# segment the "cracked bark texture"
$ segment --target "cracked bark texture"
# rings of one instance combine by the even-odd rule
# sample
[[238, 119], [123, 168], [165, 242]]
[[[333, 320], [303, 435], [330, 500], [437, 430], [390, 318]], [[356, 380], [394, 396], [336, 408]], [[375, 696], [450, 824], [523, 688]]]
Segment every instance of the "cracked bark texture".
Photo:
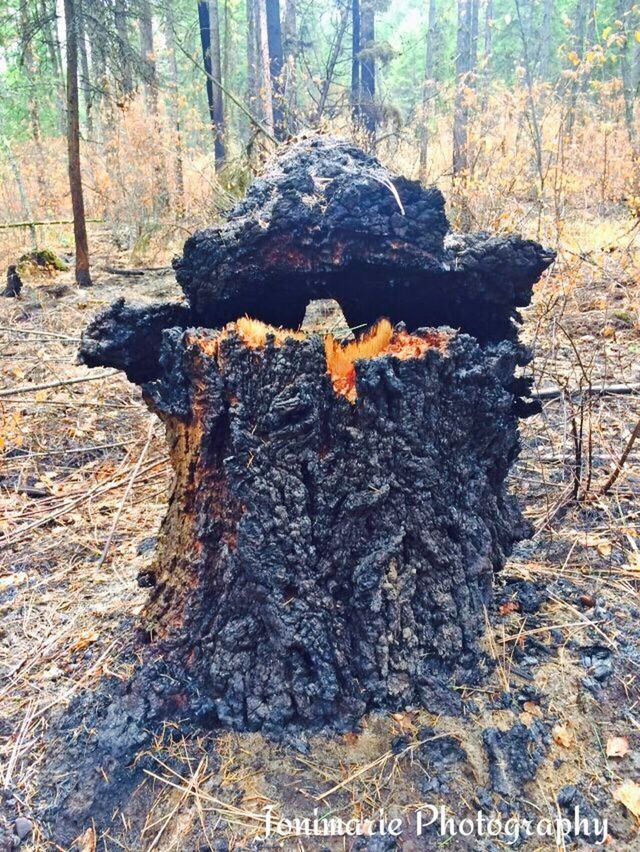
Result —
[[[349, 728], [366, 712], [417, 705], [452, 711], [457, 700], [450, 684], [479, 680], [484, 669], [480, 643], [494, 575], [526, 528], [504, 482], [518, 451], [517, 416], [532, 412], [527, 380], [513, 375], [530, 357], [517, 342], [517, 307], [529, 304], [533, 284], [554, 254], [522, 238], [450, 234], [441, 192], [393, 175], [351, 144], [315, 137], [288, 146], [219, 226], [193, 235], [175, 264], [185, 301], [137, 307], [120, 300], [92, 321], [82, 337], [81, 358], [90, 365], [117, 366], [142, 387], [146, 401], [165, 422], [176, 477], [154, 570], [140, 579], [152, 588], [144, 616], [144, 662], [132, 682], [132, 694], [161, 696], [151, 719], [180, 718], [199, 725], [279, 733], [292, 729]], [[333, 390], [320, 338], [270, 338], [265, 347], [251, 348], [232, 330], [214, 330], [245, 315], [281, 326], [297, 327], [311, 298], [336, 298], [350, 323], [369, 324], [383, 316], [415, 328], [438, 325], [447, 345], [407, 359], [390, 355], [357, 361], [355, 405]]]
[[250, 349], [233, 333], [223, 337], [203, 330], [165, 334], [163, 376], [144, 386], [145, 397], [165, 422], [177, 480], [163, 527], [151, 594], [143, 619], [153, 654], [168, 664], [184, 689], [179, 701], [203, 725], [278, 732], [286, 728], [352, 727], [365, 712], [417, 705], [450, 711], [458, 702], [448, 683], [476, 681], [483, 670], [479, 641], [484, 627], [483, 607], [490, 603], [493, 573], [526, 530], [514, 501], [505, 491], [504, 479], [519, 447], [510, 383], [519, 350], [508, 341], [483, 349], [470, 337], [450, 332], [445, 350], [429, 349], [423, 358], [400, 360], [392, 356], [357, 362], [356, 404], [333, 392], [320, 337]]

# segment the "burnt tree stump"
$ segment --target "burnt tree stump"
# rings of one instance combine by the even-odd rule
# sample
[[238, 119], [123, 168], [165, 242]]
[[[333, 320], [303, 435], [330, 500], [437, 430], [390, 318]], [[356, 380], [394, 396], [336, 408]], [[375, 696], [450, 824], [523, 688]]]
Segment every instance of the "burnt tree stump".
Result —
[[[140, 579], [151, 588], [141, 631], [144, 662], [133, 679], [131, 693], [144, 697], [146, 722], [171, 717], [197, 724], [278, 733], [288, 728], [351, 728], [365, 712], [417, 705], [450, 711], [457, 700], [449, 686], [477, 681], [484, 669], [481, 641], [494, 575], [526, 528], [504, 481], [519, 450], [517, 416], [532, 412], [527, 382], [513, 375], [530, 357], [517, 340], [517, 307], [530, 303], [532, 286], [554, 255], [535, 243], [512, 236], [450, 235], [440, 192], [390, 174], [357, 148], [326, 138], [292, 144], [219, 226], [191, 237], [175, 267], [186, 298], [185, 303], [134, 307], [121, 300], [93, 321], [83, 336], [81, 355], [86, 364], [117, 366], [142, 387], [147, 404], [165, 421], [175, 479], [154, 570]], [[350, 324], [377, 325], [360, 341], [344, 347], [331, 339], [296, 331], [310, 299], [336, 298]]]

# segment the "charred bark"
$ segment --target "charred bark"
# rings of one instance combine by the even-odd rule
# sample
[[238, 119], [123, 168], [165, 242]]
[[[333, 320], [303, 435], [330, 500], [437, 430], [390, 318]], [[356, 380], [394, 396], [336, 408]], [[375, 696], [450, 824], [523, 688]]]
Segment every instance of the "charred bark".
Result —
[[[535, 243], [486, 235], [449, 237], [441, 194], [389, 174], [356, 148], [324, 139], [299, 142], [255, 185], [222, 226], [189, 239], [178, 272], [187, 302], [133, 307], [120, 300], [94, 320], [83, 336], [81, 358], [90, 365], [116, 365], [142, 387], [144, 398], [165, 424], [175, 480], [154, 566], [138, 579], [150, 592], [138, 633], [134, 674], [126, 684], [109, 681], [70, 709], [69, 726], [85, 718], [99, 719], [84, 743], [62, 733], [50, 764], [56, 792], [54, 836], [65, 845], [101, 810], [114, 812], [118, 796], [139, 778], [136, 757], [168, 719], [184, 731], [223, 727], [285, 737], [301, 731], [351, 729], [365, 713], [419, 706], [451, 714], [461, 709], [459, 685], [479, 682], [488, 668], [481, 642], [495, 574], [527, 528], [504, 482], [519, 449], [517, 417], [526, 407], [527, 382], [513, 374], [528, 359], [511, 320], [516, 306], [529, 303], [533, 281], [554, 257]], [[360, 341], [343, 346], [332, 338], [269, 326], [245, 315], [287, 323], [317, 294], [336, 297], [350, 318], [404, 317], [413, 330], [382, 320]], [[461, 328], [418, 328], [424, 319]]]
[[[189, 240], [178, 273], [189, 303], [131, 307], [121, 300], [95, 320], [84, 335], [81, 354], [86, 364], [117, 366], [142, 386], [146, 402], [164, 420], [176, 477], [154, 570], [140, 579], [152, 588], [143, 619], [144, 662], [131, 683], [130, 695], [154, 693], [157, 706], [149, 725], [177, 715], [193, 724], [280, 733], [287, 729], [348, 728], [365, 712], [417, 705], [451, 710], [458, 701], [448, 685], [475, 680], [483, 673], [483, 611], [492, 598], [492, 578], [526, 528], [504, 482], [518, 451], [517, 419], [528, 384], [513, 373], [528, 357], [517, 341], [511, 313], [530, 299], [531, 284], [553, 257], [535, 243], [480, 235], [443, 239], [448, 229], [440, 193], [387, 174], [357, 149], [326, 140], [299, 143], [259, 182], [221, 228]], [[349, 319], [404, 315], [413, 328], [382, 322], [363, 341], [345, 348], [332, 339], [274, 328], [241, 317], [248, 312], [281, 324], [318, 292], [337, 298]], [[462, 328], [414, 329], [430, 314], [431, 323]]]
[[444, 210], [444, 199], [439, 190], [393, 175], [356, 147], [322, 137], [292, 146], [278, 161], [278, 166], [256, 181], [222, 226], [199, 232], [186, 241], [183, 256], [174, 262], [178, 280], [190, 302], [195, 324], [216, 328], [247, 314], [277, 326], [299, 327], [309, 300], [331, 298], [338, 300], [350, 326], [368, 325], [384, 316], [395, 322], [406, 322], [410, 329], [431, 325], [447, 325], [464, 330], [483, 342], [517, 338], [517, 307], [529, 304], [533, 284], [555, 256], [534, 242], [514, 237], [493, 237], [485, 233], [452, 237]]

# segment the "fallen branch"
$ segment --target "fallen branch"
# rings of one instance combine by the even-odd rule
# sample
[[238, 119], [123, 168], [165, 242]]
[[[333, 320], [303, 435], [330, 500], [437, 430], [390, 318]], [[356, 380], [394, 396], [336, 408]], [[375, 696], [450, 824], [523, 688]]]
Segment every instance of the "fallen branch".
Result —
[[146, 272], [142, 269], [132, 269], [120, 268], [109, 266], [104, 266], [103, 270], [111, 274], [126, 276], [143, 276]]
[[[73, 224], [73, 220], [66, 219], [68, 220], [43, 220], [25, 221], [10, 223], [0, 223], [0, 230], [4, 229], [21, 228], [31, 228], [37, 226], [69, 225]], [[87, 218], [85, 222], [100, 223], [104, 221], [103, 219], [95, 218]]]
[[640, 391], [640, 383], [633, 383], [629, 384], [623, 384], [599, 386], [591, 386], [567, 392], [564, 388], [556, 387], [543, 388], [537, 391], [532, 392], [531, 398], [541, 400], [581, 396], [612, 395], [623, 395], [636, 393]]
[[153, 272], [157, 273], [162, 272], [168, 272], [172, 270], [172, 266], [152, 267], [130, 268], [121, 268], [110, 266], [106, 266], [102, 268], [109, 273], [124, 276], [142, 276], [149, 272]]
[[18, 394], [61, 387], [77, 383], [101, 380], [113, 376], [118, 375], [119, 371], [113, 370], [98, 376], [90, 375], [92, 376], [81, 377], [36, 385], [28, 385], [0, 390], [0, 397], [10, 397]]
[[617, 464], [615, 468], [601, 489], [601, 494], [605, 496], [618, 478], [640, 432], [640, 418], [636, 424]]
[[35, 336], [54, 338], [74, 342], [80, 342], [81, 338], [53, 332], [37, 330], [22, 329], [14, 326], [0, 326], [0, 332], [12, 332]]

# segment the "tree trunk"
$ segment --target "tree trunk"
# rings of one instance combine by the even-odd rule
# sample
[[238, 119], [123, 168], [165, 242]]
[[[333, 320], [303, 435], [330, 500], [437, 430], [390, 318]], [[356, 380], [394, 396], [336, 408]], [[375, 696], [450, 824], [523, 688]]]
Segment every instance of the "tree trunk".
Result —
[[426, 180], [427, 174], [429, 129], [428, 128], [428, 120], [432, 114], [432, 103], [435, 91], [434, 70], [434, 54], [436, 31], [436, 0], [428, 0], [428, 17], [426, 39], [425, 64], [422, 98], [422, 110], [420, 134], [420, 150], [419, 173], [421, 181]]
[[255, 0], [246, 0], [246, 7], [247, 27], [246, 31], [247, 39], [247, 99], [250, 110], [255, 111], [259, 107], [260, 99], [260, 81], [258, 49], [258, 31], [257, 10]]
[[469, 167], [468, 136], [469, 113], [468, 96], [467, 90], [470, 86], [473, 26], [473, 0], [458, 0], [458, 14], [455, 69], [456, 81], [456, 90], [454, 106], [453, 133], [453, 171], [454, 177], [467, 175]]
[[68, 154], [68, 171], [74, 223], [75, 253], [75, 281], [82, 287], [87, 287], [92, 285], [89, 267], [89, 256], [82, 182], [80, 150], [79, 106], [78, 83], [78, 22], [74, 0], [64, 0], [65, 23], [67, 36], [66, 54], [67, 58], [67, 132]]
[[40, 206], [43, 212], [49, 209], [50, 192], [46, 175], [47, 170], [42, 140], [38, 94], [38, 77], [32, 43], [32, 25], [27, 0], [20, 0], [20, 21], [22, 56], [24, 64], [24, 70], [28, 88], [27, 95], [27, 108], [35, 152], [36, 172], [38, 186]]
[[154, 45], [153, 24], [150, 5], [148, 0], [140, 0], [139, 23], [140, 50], [143, 68], [143, 79], [147, 111], [153, 116], [158, 116], [158, 84]]
[[337, 64], [341, 54], [344, 37], [349, 22], [350, 10], [349, 5], [344, 5], [342, 11], [342, 13], [329, 54], [321, 85], [317, 109], [313, 121], [314, 125], [318, 125], [324, 114], [330, 89], [333, 82]]
[[352, 0], [352, 53], [351, 76], [351, 99], [352, 117], [353, 123], [356, 128], [359, 126], [361, 117], [361, 66], [360, 61], [361, 39], [360, 6], [360, 0]]
[[66, 97], [60, 47], [57, 31], [57, 9], [55, 0], [40, 0], [39, 10], [42, 21], [42, 28], [52, 75], [55, 82], [56, 100], [58, 127], [61, 135], [66, 135], [65, 112]]
[[38, 249], [37, 230], [33, 224], [34, 218], [29, 200], [25, 190], [19, 166], [12, 149], [8, 141], [4, 136], [0, 134], [0, 146], [4, 151], [6, 155], [17, 186], [24, 221], [31, 223], [29, 229], [33, 250]]
[[493, 0], [485, 0], [483, 32], [483, 47], [482, 52], [480, 109], [481, 115], [485, 115], [487, 108], [489, 97], [489, 91], [491, 80], [491, 68], [492, 38], [494, 22], [494, 11]]
[[260, 70], [260, 93], [262, 101], [262, 113], [266, 125], [270, 131], [274, 131], [274, 116], [273, 93], [271, 73], [271, 63], [269, 49], [269, 41], [267, 11], [267, 0], [257, 0], [257, 44], [258, 66]]
[[184, 177], [183, 164], [183, 142], [180, 118], [179, 95], [179, 82], [175, 43], [175, 23], [172, 5], [168, 3], [165, 8], [165, 32], [168, 54], [170, 88], [169, 97], [169, 105], [172, 125], [175, 133], [174, 180], [175, 184], [174, 205], [176, 219], [183, 219], [185, 211]]
[[376, 134], [375, 70], [375, 9], [374, 0], [362, 0], [360, 21], [361, 29], [360, 35], [361, 39], [361, 74], [362, 110], [363, 126], [368, 138], [368, 143], [372, 150], [375, 150]]
[[219, 86], [221, 69], [219, 22], [217, 2], [213, 0], [201, 0], [198, 4], [199, 23], [204, 66], [206, 75], [206, 90], [209, 114], [214, 146], [214, 156], [216, 169], [220, 168], [224, 162], [225, 155], [224, 136], [224, 115], [222, 93]]
[[298, 51], [297, 19], [296, 0], [287, 0], [284, 12], [283, 37], [284, 70], [283, 79], [283, 96], [285, 107], [287, 128], [289, 133], [295, 133], [297, 126], [297, 88], [296, 59]]
[[284, 116], [283, 76], [283, 54], [280, 9], [280, 0], [265, 0], [266, 10], [268, 45], [270, 75], [273, 109], [274, 135], [280, 142], [284, 139], [287, 131]]
[[618, 0], [616, 11], [617, 18], [621, 22], [624, 41], [620, 48], [620, 71], [624, 102], [624, 112], [625, 124], [633, 157], [633, 174], [634, 194], [640, 191], [640, 146], [636, 127], [635, 112], [635, 98], [637, 94], [633, 87], [632, 78], [632, 71], [629, 60], [629, 40], [630, 24], [634, 24], [633, 15], [635, 4], [630, 0]]
[[125, 99], [131, 97], [134, 91], [133, 75], [131, 61], [131, 49], [129, 41], [127, 22], [128, 11], [127, 4], [127, 0], [114, 0], [114, 13], [118, 47], [120, 82], [123, 95]]
[[93, 103], [91, 81], [89, 66], [87, 42], [87, 34], [83, 4], [84, 0], [76, 0], [78, 21], [78, 41], [81, 73], [80, 77], [85, 107], [85, 121], [87, 134], [93, 135], [93, 122], [92, 111]]
[[169, 208], [169, 193], [167, 183], [166, 169], [162, 147], [162, 136], [163, 130], [159, 107], [159, 87], [155, 52], [152, 15], [149, 0], [142, 0], [140, 5], [139, 28], [141, 55], [144, 69], [143, 78], [147, 111], [151, 117], [153, 124], [153, 137], [151, 147], [153, 178], [153, 207], [157, 216], [162, 216]]
[[[349, 728], [368, 710], [393, 711], [412, 705], [450, 713], [460, 702], [451, 684], [477, 681], [484, 669], [481, 642], [494, 574], [526, 527], [504, 482], [518, 451], [517, 414], [525, 382], [513, 379], [516, 365], [525, 359], [512, 318], [517, 305], [529, 304], [533, 283], [554, 256], [530, 241], [481, 235], [444, 242], [448, 228], [441, 194], [391, 174], [355, 147], [323, 137], [287, 146], [282, 161], [261, 177], [219, 229], [190, 237], [177, 273], [188, 301], [132, 307], [120, 300], [94, 320], [82, 337], [81, 356], [86, 364], [118, 366], [143, 387], [144, 398], [165, 424], [176, 478], [154, 568], [139, 579], [152, 590], [143, 616], [142, 662], [124, 692], [129, 707], [151, 694], [153, 710], [143, 720], [152, 729], [177, 716], [199, 725], [281, 733], [287, 729]], [[320, 292], [338, 299], [348, 318], [359, 306], [375, 320], [393, 307], [412, 328], [429, 318], [456, 327], [413, 331], [383, 320], [360, 342], [344, 346], [332, 338], [269, 327], [244, 317], [219, 330], [224, 315], [288, 321], [294, 297], [303, 307]], [[309, 185], [315, 178], [319, 199], [309, 204]], [[393, 184], [406, 214], [402, 217], [388, 186]]]
[[[217, 170], [223, 167], [226, 156], [225, 147], [225, 123], [223, 93], [221, 87], [214, 82], [213, 93], [214, 152]], [[221, 41], [218, 0], [209, 0], [209, 13], [212, 75], [216, 81], [222, 83]]]

